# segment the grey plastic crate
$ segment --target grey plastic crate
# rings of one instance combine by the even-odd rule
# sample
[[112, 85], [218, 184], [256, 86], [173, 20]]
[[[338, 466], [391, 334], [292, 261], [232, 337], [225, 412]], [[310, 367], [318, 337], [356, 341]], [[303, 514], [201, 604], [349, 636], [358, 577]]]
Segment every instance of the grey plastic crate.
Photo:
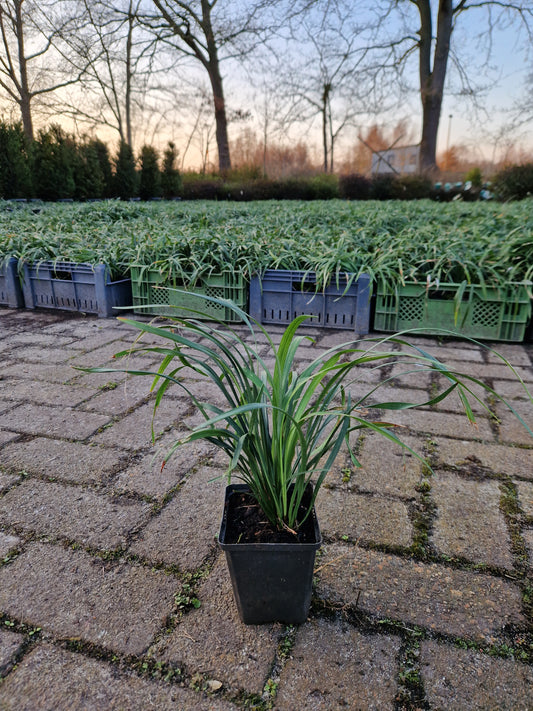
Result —
[[80, 263], [47, 261], [31, 265], [25, 264], [22, 283], [25, 305], [27, 309], [42, 308], [55, 309], [96, 314], [100, 317], [110, 317], [116, 314], [115, 307], [132, 306], [131, 279], [110, 281], [108, 268], [104, 264], [95, 265]]
[[324, 289], [317, 289], [315, 273], [295, 270], [279, 270], [267, 269], [262, 277], [253, 276], [250, 286], [250, 314], [255, 320], [264, 324], [288, 324], [298, 315], [309, 315], [308, 325], [319, 328], [326, 328], [350, 330], [364, 336], [369, 330], [370, 292], [370, 277], [366, 274], [362, 274], [347, 287], [354, 274], [342, 273], [332, 279]]
[[12, 257], [0, 264], [0, 305], [4, 305], [13, 308], [22, 308], [24, 305], [24, 299], [21, 287], [17, 268], [18, 264], [18, 260]]

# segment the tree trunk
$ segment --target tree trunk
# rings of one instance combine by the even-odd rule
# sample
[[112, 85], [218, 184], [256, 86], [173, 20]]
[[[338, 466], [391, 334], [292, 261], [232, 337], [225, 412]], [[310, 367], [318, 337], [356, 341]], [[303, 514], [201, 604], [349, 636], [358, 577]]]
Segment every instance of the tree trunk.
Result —
[[441, 112], [446, 71], [453, 25], [453, 5], [452, 0], [440, 0], [437, 21], [437, 33], [432, 67], [431, 57], [432, 43], [432, 25], [430, 0], [416, 0], [421, 22], [419, 49], [420, 92], [422, 105], [422, 135], [420, 147], [420, 169], [422, 173], [429, 173], [436, 170], [436, 156], [437, 138]]
[[218, 55], [218, 51], [211, 20], [211, 10], [213, 5], [206, 0], [202, 0], [202, 29], [205, 36], [208, 61], [206, 66], [211, 84], [214, 104], [216, 128], [216, 137], [218, 152], [219, 171], [223, 174], [227, 173], [231, 168], [231, 164], [227, 125], [227, 119], [223, 86]]
[[219, 170], [221, 174], [227, 173], [231, 168], [230, 153], [227, 126], [227, 120], [224, 96], [222, 83], [222, 79], [220, 75], [217, 61], [215, 65], [210, 64], [209, 71], [213, 95], [216, 126], [216, 137], [218, 153]]
[[34, 137], [33, 123], [31, 109], [31, 97], [29, 92], [24, 92], [20, 99], [19, 103], [24, 133], [26, 137], [29, 141], [33, 141]]
[[132, 127], [131, 102], [132, 67], [131, 66], [133, 39], [133, 35], [134, 17], [132, 13], [132, 5], [130, 1], [128, 13], [128, 31], [126, 45], [126, 75], [125, 98], [126, 137], [126, 141], [131, 148], [133, 146], [132, 139]]
[[18, 59], [20, 76], [19, 91], [19, 104], [24, 132], [27, 138], [32, 142], [34, 137], [32, 116], [31, 111], [31, 101], [32, 95], [29, 87], [27, 69], [27, 62], [24, 47], [24, 30], [22, 14], [22, 0], [15, 3], [15, 15]]
[[331, 84], [325, 83], [323, 87], [322, 100], [322, 123], [323, 145], [323, 165], [324, 173], [328, 173], [328, 114], [327, 112], [329, 100], [329, 96], [331, 89]]

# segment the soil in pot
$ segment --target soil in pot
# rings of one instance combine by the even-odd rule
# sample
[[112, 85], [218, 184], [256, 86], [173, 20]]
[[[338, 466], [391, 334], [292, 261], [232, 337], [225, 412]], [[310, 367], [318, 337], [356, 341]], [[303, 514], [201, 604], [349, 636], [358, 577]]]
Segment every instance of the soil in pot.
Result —
[[[288, 530], [275, 527], [270, 523], [257, 503], [249, 492], [234, 492], [229, 499], [227, 520], [226, 543], [315, 543], [315, 529], [312, 515], [306, 518], [302, 525], [298, 527], [296, 534]], [[303, 504], [300, 508], [298, 520], [303, 520], [308, 509], [310, 498], [306, 493], [303, 499]]]

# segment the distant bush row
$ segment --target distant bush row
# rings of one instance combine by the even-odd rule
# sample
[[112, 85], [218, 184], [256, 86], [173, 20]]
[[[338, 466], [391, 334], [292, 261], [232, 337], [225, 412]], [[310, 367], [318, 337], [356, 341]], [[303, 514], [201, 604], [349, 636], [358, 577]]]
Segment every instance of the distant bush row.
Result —
[[[273, 180], [261, 176], [259, 170], [235, 170], [225, 177], [192, 173], [181, 175], [177, 167], [178, 152], [174, 144], [169, 143], [161, 158], [153, 147], [144, 145], [136, 158], [127, 142], [121, 142], [116, 154], [112, 157], [106, 144], [97, 139], [77, 140], [56, 125], [39, 132], [36, 140], [30, 143], [25, 138], [21, 125], [0, 122], [0, 199], [83, 200], [113, 198], [146, 200], [164, 198], [250, 201], [255, 200], [308, 200], [342, 198], [353, 200], [410, 200], [428, 198], [444, 201], [455, 199], [476, 200], [480, 193], [480, 181], [472, 181], [468, 190], [455, 186], [450, 189], [436, 188], [431, 181], [421, 176], [380, 175], [370, 178], [357, 174], [339, 176], [324, 174]], [[490, 191], [501, 200], [520, 199], [533, 194], [533, 164], [506, 168], [496, 176]]]
[[176, 166], [178, 149], [170, 142], [164, 152], [161, 168], [158, 154], [152, 146], [144, 146], [136, 160], [129, 145], [121, 141], [116, 155], [112, 158], [106, 144], [97, 139], [77, 140], [55, 125], [38, 133], [37, 139], [30, 143], [26, 138], [20, 125], [0, 122], [0, 199], [22, 199], [35, 198], [48, 201], [65, 200], [86, 200], [116, 197], [124, 199], [135, 197], [146, 199], [161, 197], [170, 198], [178, 195], [181, 189], [181, 176]]

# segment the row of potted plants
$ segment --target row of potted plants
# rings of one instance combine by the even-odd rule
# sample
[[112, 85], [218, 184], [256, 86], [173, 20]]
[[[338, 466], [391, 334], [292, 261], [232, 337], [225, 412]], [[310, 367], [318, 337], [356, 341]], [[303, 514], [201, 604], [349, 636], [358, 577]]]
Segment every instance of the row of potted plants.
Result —
[[0, 258], [13, 256], [31, 264], [48, 260], [106, 264], [113, 280], [119, 277], [132, 265], [142, 268], [155, 268], [164, 276], [192, 282], [213, 272], [232, 271], [248, 278], [267, 269], [315, 271], [321, 287], [337, 272], [368, 273], [376, 285], [425, 282], [428, 276], [435, 282], [477, 284], [497, 287], [529, 279], [533, 268], [531, 201], [506, 205], [411, 203], [395, 202], [354, 204], [337, 200], [319, 203], [205, 203], [135, 204], [110, 202], [84, 205], [44, 205], [32, 211], [29, 207], [8, 211], [0, 206]]

